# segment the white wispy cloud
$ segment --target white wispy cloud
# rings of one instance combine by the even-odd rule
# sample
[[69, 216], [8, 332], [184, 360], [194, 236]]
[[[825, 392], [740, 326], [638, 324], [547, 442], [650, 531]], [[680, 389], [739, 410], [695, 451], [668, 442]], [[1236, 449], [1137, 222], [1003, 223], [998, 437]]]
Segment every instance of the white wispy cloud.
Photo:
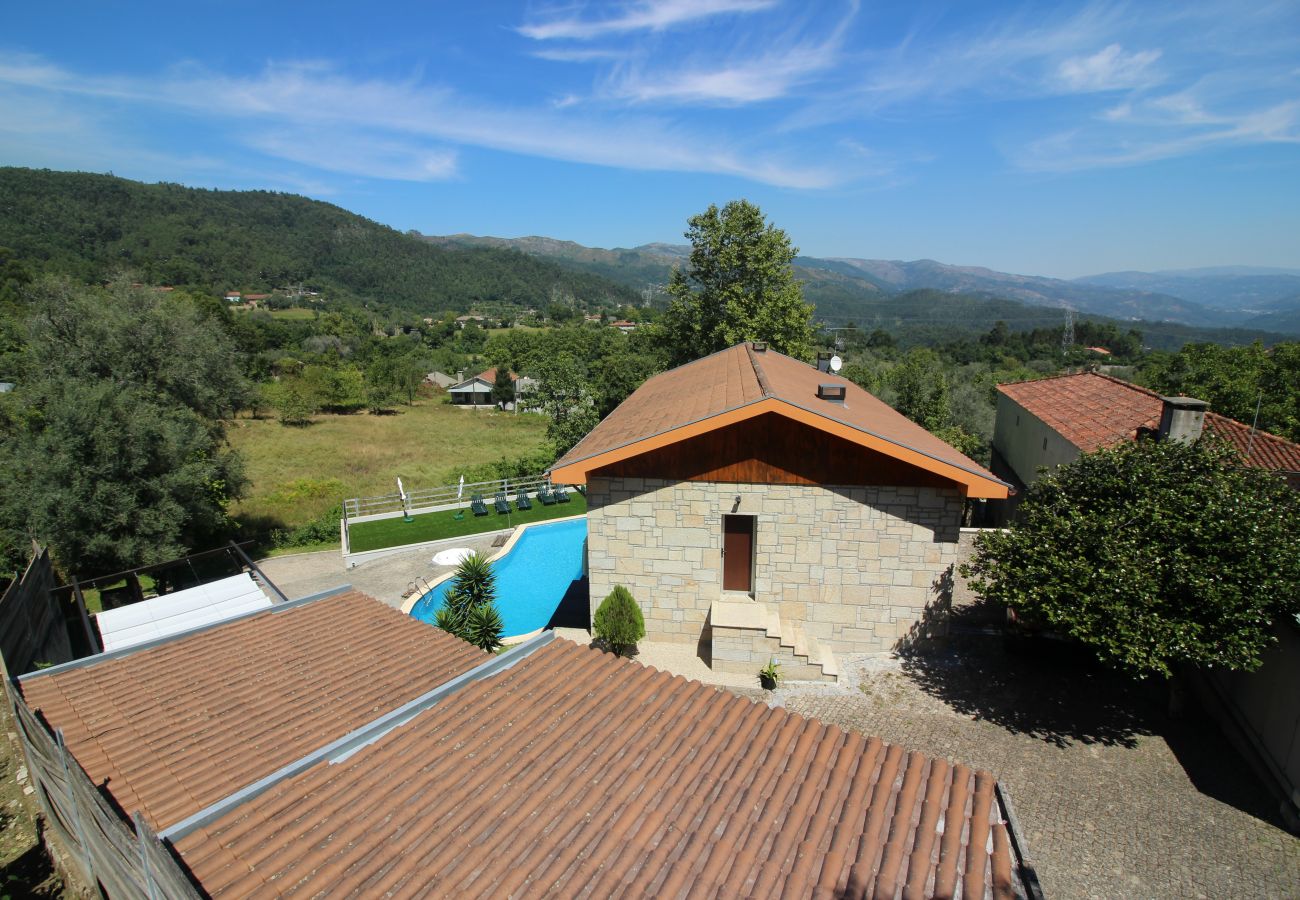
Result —
[[601, 97], [635, 102], [734, 105], [762, 102], [786, 97], [798, 87], [815, 82], [821, 75], [835, 69], [840, 63], [846, 31], [856, 15], [859, 3], [853, 0], [825, 34], [806, 34], [806, 23], [789, 23], [758, 42], [757, 50], [747, 45], [729, 51], [715, 46], [694, 59], [662, 58], [657, 54], [617, 67], [604, 84]]
[[534, 40], [585, 40], [637, 31], [657, 31], [726, 14], [743, 14], [769, 9], [776, 5], [777, 0], [640, 0], [615, 6], [613, 14], [597, 18], [575, 15], [571, 6], [539, 15], [536, 21], [518, 28], [519, 33]]
[[1060, 81], [1067, 90], [1078, 92], [1105, 91], [1149, 86], [1157, 81], [1150, 69], [1152, 65], [1161, 55], [1161, 50], [1146, 50], [1134, 53], [1125, 53], [1119, 43], [1113, 43], [1092, 55], [1072, 57], [1061, 62], [1057, 70]]
[[[649, 116], [586, 114], [579, 110], [499, 106], [411, 80], [355, 79], [321, 64], [269, 67], [254, 76], [232, 77], [190, 69], [166, 77], [146, 79], [82, 77], [55, 66], [29, 64], [0, 66], [0, 84], [98, 101], [106, 99], [182, 111], [195, 116], [216, 117], [249, 126], [235, 131], [236, 138], [261, 152], [325, 170], [365, 176], [424, 180], [452, 175], [456, 158], [445, 149], [447, 144], [482, 147], [545, 158], [629, 169], [725, 174], [782, 187], [826, 188], [842, 181], [846, 175], [832, 165], [814, 163], [695, 126]], [[312, 144], [284, 138], [238, 137], [244, 131], [253, 136], [270, 121], [279, 129], [330, 129], [329, 134]]]

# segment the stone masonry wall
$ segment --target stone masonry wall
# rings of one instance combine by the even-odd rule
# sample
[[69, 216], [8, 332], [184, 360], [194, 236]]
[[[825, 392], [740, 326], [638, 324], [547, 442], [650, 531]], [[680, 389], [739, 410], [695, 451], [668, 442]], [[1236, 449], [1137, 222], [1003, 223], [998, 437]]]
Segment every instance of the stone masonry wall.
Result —
[[737, 484], [592, 477], [588, 489], [589, 570], [592, 612], [617, 583], [625, 585], [641, 605], [646, 619], [647, 639], [694, 643], [708, 642], [707, 619], [711, 602], [721, 598], [722, 515], [731, 513], [756, 516], [754, 599], [778, 606], [782, 618], [800, 621], [806, 631], [837, 653], [871, 653], [889, 651], [943, 627], [951, 593], [953, 563], [957, 560], [961, 499], [956, 489]]

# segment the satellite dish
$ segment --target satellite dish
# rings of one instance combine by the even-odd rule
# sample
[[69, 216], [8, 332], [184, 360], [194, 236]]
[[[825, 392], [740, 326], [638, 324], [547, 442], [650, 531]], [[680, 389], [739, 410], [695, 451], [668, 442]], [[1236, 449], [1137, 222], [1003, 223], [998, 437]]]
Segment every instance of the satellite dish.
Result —
[[837, 354], [830, 359], [830, 368], [832, 372], [838, 372], [842, 366], [842, 360]]

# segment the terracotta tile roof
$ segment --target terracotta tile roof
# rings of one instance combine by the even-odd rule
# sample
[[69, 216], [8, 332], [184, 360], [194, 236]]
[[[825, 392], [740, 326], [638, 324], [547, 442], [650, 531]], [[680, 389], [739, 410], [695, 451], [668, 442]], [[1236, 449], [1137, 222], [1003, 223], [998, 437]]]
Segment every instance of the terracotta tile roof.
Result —
[[1135, 438], [1138, 428], [1155, 428], [1159, 427], [1163, 403], [1158, 394], [1124, 381], [1095, 373], [1080, 373], [998, 385], [998, 389], [1082, 451], [1087, 452]]
[[[828, 430], [831, 423], [846, 427], [850, 434], [878, 438], [888, 448], [901, 449], [954, 468], [992, 486], [1005, 487], [997, 478], [964, 455], [850, 381], [771, 350], [755, 352], [748, 343], [732, 347], [650, 378], [553, 466], [557, 470], [632, 447], [651, 438], [670, 443], [671, 432], [752, 406], [754, 414], [770, 410], [788, 414], [796, 408], [813, 424]], [[818, 398], [818, 386], [828, 382], [846, 387], [845, 402], [841, 405]]]
[[68, 746], [94, 782], [104, 784], [127, 815], [138, 809], [157, 830], [171, 825], [481, 662], [489, 655], [358, 592], [348, 592], [280, 610], [273, 610], [120, 657], [19, 682], [25, 699], [54, 728], [62, 728]]
[[[998, 389], [1082, 451], [1087, 452], [1135, 438], [1139, 429], [1155, 429], [1159, 427], [1163, 405], [1161, 395], [1137, 385], [1097, 373], [1086, 372], [999, 385]], [[1267, 469], [1291, 472], [1300, 471], [1300, 446], [1256, 428], [1252, 443], [1250, 426], [1212, 412], [1206, 412], [1205, 429], [1238, 448], [1248, 464]]]
[[[453, 388], [464, 386], [474, 381], [483, 381], [490, 385], [494, 383], [498, 369], [494, 367], [479, 374], [471, 377], [453, 386]], [[518, 375], [512, 372], [510, 376], [512, 382], [518, 380]]]
[[993, 776], [915, 753], [557, 639], [509, 669], [467, 687], [341, 762], [317, 764], [173, 843], [190, 870], [213, 897], [316, 896], [616, 896], [887, 896], [1010, 897], [1024, 894]]
[[1255, 428], [1252, 440], [1250, 426], [1212, 412], [1207, 412], [1204, 426], [1218, 437], [1233, 445], [1251, 465], [1272, 470], [1293, 473], [1300, 472], [1300, 445]]

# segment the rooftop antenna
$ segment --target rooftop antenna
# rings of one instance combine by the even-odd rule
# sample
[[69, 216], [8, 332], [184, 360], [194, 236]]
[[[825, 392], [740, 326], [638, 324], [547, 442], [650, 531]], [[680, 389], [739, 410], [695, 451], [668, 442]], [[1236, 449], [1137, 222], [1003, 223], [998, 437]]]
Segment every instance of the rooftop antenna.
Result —
[[1245, 456], [1249, 460], [1253, 447], [1262, 399], [1262, 389], [1260, 389], [1257, 399], [1257, 406], [1249, 437], [1247, 450]]

